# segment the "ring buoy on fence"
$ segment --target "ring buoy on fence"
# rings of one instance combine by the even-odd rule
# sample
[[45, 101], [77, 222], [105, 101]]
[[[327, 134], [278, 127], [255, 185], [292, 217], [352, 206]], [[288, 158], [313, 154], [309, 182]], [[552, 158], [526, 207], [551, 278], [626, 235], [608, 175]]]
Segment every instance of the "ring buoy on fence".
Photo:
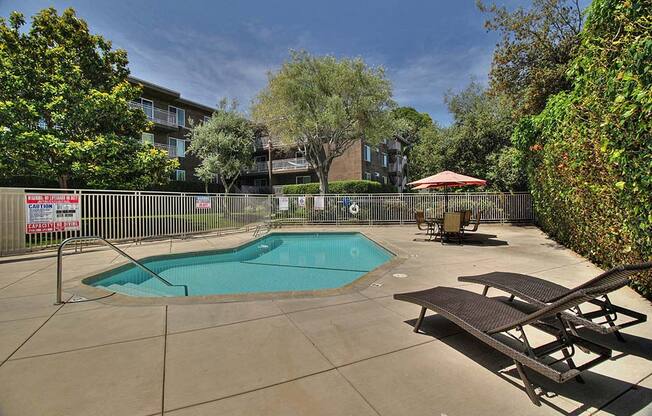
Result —
[[354, 202], [349, 206], [349, 210], [350, 214], [355, 215], [357, 215], [360, 209], [358, 205]]

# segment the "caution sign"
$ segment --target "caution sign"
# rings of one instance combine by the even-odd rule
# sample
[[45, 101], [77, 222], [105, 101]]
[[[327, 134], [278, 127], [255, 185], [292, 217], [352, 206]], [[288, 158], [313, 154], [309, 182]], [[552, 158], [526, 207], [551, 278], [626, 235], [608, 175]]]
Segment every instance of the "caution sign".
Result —
[[50, 232], [69, 231], [73, 231], [80, 230], [81, 224], [81, 199], [80, 195], [74, 194], [26, 194], [26, 233], [30, 234]]

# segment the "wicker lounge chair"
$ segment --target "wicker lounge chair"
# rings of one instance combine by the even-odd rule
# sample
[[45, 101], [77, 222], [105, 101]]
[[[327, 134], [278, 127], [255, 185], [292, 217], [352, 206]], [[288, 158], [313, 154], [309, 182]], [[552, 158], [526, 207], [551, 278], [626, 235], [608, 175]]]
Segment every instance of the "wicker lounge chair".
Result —
[[415, 210], [415, 218], [418, 229], [423, 231], [425, 229], [421, 226], [426, 226], [425, 230], [428, 237], [430, 240], [435, 234], [436, 230], [435, 228], [436, 222], [432, 221], [426, 220], [425, 215], [423, 210]]
[[[393, 295], [395, 299], [417, 304], [423, 307], [414, 328], [417, 333], [428, 308], [456, 324], [466, 331], [513, 360], [526, 392], [533, 403], [539, 407], [540, 401], [524, 370], [524, 366], [541, 374], [558, 383], [562, 383], [574, 378], [583, 383], [580, 373], [610, 358], [612, 350], [578, 337], [562, 316], [563, 311], [606, 294], [623, 286], [623, 278], [615, 275], [607, 275], [570, 293], [556, 301], [529, 314], [523, 312], [501, 301], [457, 288], [440, 287], [414, 292]], [[557, 340], [535, 347], [530, 344], [525, 329], [529, 331], [532, 326], [555, 336]], [[598, 355], [577, 367], [574, 362], [575, 346], [586, 352]], [[552, 356], [561, 351], [562, 357]], [[517, 336], [508, 331], [517, 331]]]
[[452, 236], [456, 236], [458, 240], [458, 244], [461, 244], [463, 233], [464, 231], [462, 226], [463, 216], [463, 212], [445, 212], [444, 215], [442, 224], [439, 229], [439, 234], [440, 240], [443, 245], [445, 238]]
[[[476, 283], [486, 286], [482, 294], [486, 295], [490, 286], [511, 294], [510, 301], [517, 297], [537, 307], [544, 307], [575, 291], [582, 289], [608, 276], [612, 276], [621, 279], [622, 286], [628, 285], [630, 275], [643, 271], [652, 269], [652, 262], [631, 265], [625, 265], [614, 268], [572, 289], [538, 278], [517, 273], [495, 272], [480, 275], [459, 277], [458, 281]], [[602, 299], [593, 299], [589, 301], [600, 309], [584, 313], [578, 306], [564, 313], [565, 318], [571, 323], [603, 334], [614, 333], [619, 340], [625, 341], [618, 330], [646, 321], [646, 315], [612, 304], [606, 293]], [[618, 314], [626, 316], [633, 319], [616, 325]], [[605, 320], [600, 323], [596, 320]]]

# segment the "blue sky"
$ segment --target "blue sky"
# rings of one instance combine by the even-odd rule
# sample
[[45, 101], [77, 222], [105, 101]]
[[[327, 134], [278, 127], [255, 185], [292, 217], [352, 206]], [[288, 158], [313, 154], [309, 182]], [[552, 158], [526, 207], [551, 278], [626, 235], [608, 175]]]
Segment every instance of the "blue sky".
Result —
[[[268, 71], [275, 71], [287, 57], [289, 49], [305, 49], [312, 53], [362, 57], [368, 64], [384, 66], [393, 84], [395, 100], [401, 105], [411, 106], [428, 113], [443, 125], [451, 122], [442, 97], [448, 90], [459, 91], [472, 80], [486, 84], [493, 49], [498, 39], [496, 33], [487, 33], [483, 26], [485, 18], [477, 9], [473, 0], [424, 0], [316, 1], [302, 0], [280, 1], [123, 1], [68, 1], [0, 0], [0, 15], [6, 17], [14, 9], [30, 16], [45, 7], [53, 6], [59, 10], [72, 6], [89, 24], [91, 30], [112, 40], [114, 45], [128, 50], [132, 75], [177, 90], [186, 98], [212, 106], [222, 97], [237, 98], [245, 111], [257, 92], [265, 85]], [[517, 0], [496, 0], [510, 8], [525, 2]]]

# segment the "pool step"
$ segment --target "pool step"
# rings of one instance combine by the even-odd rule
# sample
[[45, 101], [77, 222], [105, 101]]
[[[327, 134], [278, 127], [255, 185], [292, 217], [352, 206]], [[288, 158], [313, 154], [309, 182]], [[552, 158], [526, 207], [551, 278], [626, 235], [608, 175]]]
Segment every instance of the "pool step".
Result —
[[124, 285], [112, 284], [106, 287], [107, 289], [126, 294], [137, 296], [147, 297], [166, 296], [174, 296], [174, 294], [165, 292], [164, 291], [141, 286], [133, 283], [125, 283]]

